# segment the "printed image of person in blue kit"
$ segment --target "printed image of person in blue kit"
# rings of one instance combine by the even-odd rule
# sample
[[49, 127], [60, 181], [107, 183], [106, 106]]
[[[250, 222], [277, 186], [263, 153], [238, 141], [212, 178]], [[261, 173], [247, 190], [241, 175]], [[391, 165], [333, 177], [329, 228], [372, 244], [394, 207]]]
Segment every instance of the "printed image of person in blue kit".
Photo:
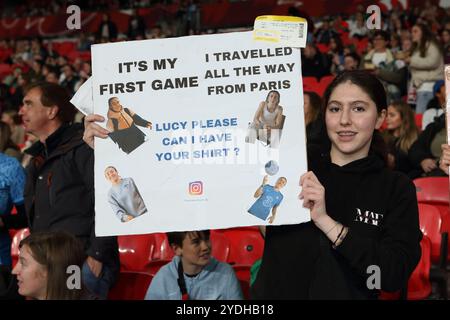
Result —
[[247, 211], [251, 214], [265, 221], [266, 221], [269, 216], [268, 222], [272, 224], [275, 218], [278, 206], [279, 206], [283, 199], [283, 196], [280, 191], [287, 183], [287, 179], [283, 177], [278, 178], [274, 186], [269, 185], [268, 182], [269, 177], [266, 174], [261, 185], [255, 192], [254, 197], [259, 199], [250, 207], [251, 208]]

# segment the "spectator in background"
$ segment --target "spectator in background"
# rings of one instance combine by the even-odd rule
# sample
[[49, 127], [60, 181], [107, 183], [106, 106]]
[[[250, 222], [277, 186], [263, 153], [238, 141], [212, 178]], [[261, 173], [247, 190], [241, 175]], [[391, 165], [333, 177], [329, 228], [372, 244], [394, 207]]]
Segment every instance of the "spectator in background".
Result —
[[9, 126], [11, 133], [11, 139], [14, 144], [18, 146], [22, 145], [25, 141], [25, 131], [22, 125], [20, 117], [17, 112], [18, 111], [12, 110], [5, 110], [2, 114], [1, 120]]
[[[75, 267], [81, 268], [85, 259], [85, 255], [82, 242], [69, 233], [63, 232], [34, 232], [19, 243], [20, 253], [19, 260], [12, 273], [17, 276], [19, 292], [21, 295], [34, 300], [71, 300], [88, 299], [89, 296], [82, 286], [77, 287], [76, 281], [70, 281], [69, 277], [72, 276]], [[67, 284], [74, 284], [73, 288]]]
[[364, 58], [362, 68], [363, 68], [372, 72], [381, 80], [386, 89], [387, 93], [388, 103], [395, 100], [399, 100], [401, 97], [401, 93], [400, 86], [406, 86], [407, 70], [403, 61], [396, 61], [392, 52], [387, 47], [389, 39], [389, 34], [382, 30], [377, 30], [374, 34], [373, 39], [374, 49], [367, 53]]
[[46, 82], [50, 83], [59, 84], [59, 77], [57, 72], [55, 71], [49, 71], [47, 75], [46, 76]]
[[335, 17], [333, 21], [330, 25], [332, 29], [333, 29], [341, 36], [344, 34], [349, 32], [349, 26], [347, 22], [343, 19], [343, 15], [341, 14], [340, 14], [336, 16]]
[[48, 55], [48, 53], [44, 46], [43, 47], [42, 39], [40, 38], [35, 38], [31, 40], [31, 52], [33, 55], [33, 59], [43, 61], [45, 61]]
[[344, 48], [341, 40], [339, 36], [335, 36], [330, 39], [329, 48], [329, 50], [327, 54], [328, 61], [328, 65], [330, 65], [330, 72], [333, 74], [337, 74], [338, 71], [344, 63]]
[[[82, 141], [83, 127], [79, 124], [71, 124], [77, 109], [70, 103], [68, 93], [64, 88], [58, 85], [47, 83], [37, 83], [28, 88], [19, 114], [22, 115], [26, 131], [35, 135], [40, 139], [25, 151], [34, 157], [27, 168], [27, 180], [25, 188], [25, 205], [31, 233], [38, 231], [66, 231], [78, 237], [83, 243], [85, 247], [87, 258], [83, 266], [82, 275], [83, 282], [89, 291], [102, 298], [106, 298], [109, 289], [115, 281], [119, 268], [119, 262], [117, 242], [116, 237], [96, 237], [94, 223], [94, 158], [93, 151]], [[70, 181], [70, 188], [67, 187], [67, 181]]]
[[361, 59], [359, 55], [357, 53], [351, 52], [353, 53], [349, 53], [344, 56], [344, 61], [343, 70], [339, 70], [339, 74], [340, 73], [343, 71], [349, 71], [358, 69], [360, 64]]
[[418, 173], [412, 178], [416, 178], [420, 176], [444, 176], [445, 172], [440, 168], [439, 161], [443, 151], [441, 146], [447, 142], [445, 122], [445, 113], [444, 113], [427, 126], [425, 130], [420, 134], [416, 142], [411, 147], [408, 154], [411, 162], [416, 169], [418, 169]]
[[315, 42], [318, 43], [325, 44], [329, 44], [331, 38], [335, 36], [338, 36], [337, 32], [336, 32], [330, 28], [330, 20], [326, 19], [322, 19], [322, 23], [320, 27], [318, 28], [314, 34]]
[[305, 120], [307, 143], [310, 144], [321, 144], [325, 142], [326, 133], [322, 117], [321, 116], [321, 109], [322, 101], [320, 97], [317, 93], [310, 91], [304, 91], [304, 106]]
[[64, 79], [61, 83], [61, 86], [67, 89], [71, 96], [76, 92], [76, 88], [78, 83], [80, 79], [75, 73], [74, 69], [70, 64], [66, 64], [62, 69], [64, 75]]
[[437, 80], [433, 87], [433, 92], [434, 96], [432, 100], [428, 103], [427, 108], [423, 115], [422, 122], [422, 129], [424, 130], [430, 123], [434, 122], [437, 117], [444, 113], [445, 103], [446, 101], [445, 82], [444, 80]]
[[11, 131], [9, 125], [2, 121], [0, 121], [0, 153], [5, 153], [3, 154], [16, 158], [20, 163], [22, 156], [20, 150], [16, 144], [11, 140]]
[[210, 231], [192, 231], [190, 232], [171, 232], [167, 234], [169, 243], [174, 251], [175, 255], [171, 262], [160, 269], [152, 280], [145, 297], [146, 300], [239, 300], [243, 299], [239, 281], [238, 281], [233, 269], [229, 264], [218, 261], [211, 256]]
[[133, 10], [133, 13], [129, 20], [128, 26], [128, 30], [127, 35], [129, 40], [140, 40], [145, 39], [145, 35], [146, 27], [145, 23], [142, 17], [139, 15], [137, 10]]
[[408, 152], [412, 144], [417, 140], [419, 132], [415, 122], [415, 117], [414, 113], [407, 103], [401, 101], [394, 101], [389, 105], [386, 119], [387, 125], [387, 129], [384, 133], [384, 137], [388, 147], [388, 156], [389, 166], [393, 169], [409, 175], [414, 169], [408, 157]]
[[162, 27], [159, 25], [154, 25], [156, 26], [152, 27], [150, 33], [147, 38], [150, 39], [156, 39], [165, 38], [164, 33], [163, 35]]
[[[12, 264], [11, 255], [11, 239], [8, 231], [26, 223], [26, 215], [24, 205], [24, 199], [23, 195], [25, 180], [25, 173], [19, 162], [15, 159], [0, 152], [0, 267], [11, 269]], [[17, 214], [11, 215], [13, 207], [16, 208]]]
[[42, 64], [41, 60], [32, 60], [31, 64], [31, 68], [27, 75], [29, 82], [34, 82], [43, 81], [42, 68]]
[[327, 59], [317, 48], [313, 43], [307, 43], [305, 47], [302, 52], [302, 77], [315, 77], [319, 80], [324, 76], [330, 74], [329, 65]]
[[392, 33], [390, 39], [390, 49], [394, 56], [400, 51], [401, 51], [401, 39], [399, 35], [394, 33]]
[[411, 51], [411, 56], [409, 60], [409, 67], [411, 74], [411, 78], [412, 90], [416, 90], [416, 113], [424, 113], [428, 103], [433, 97], [433, 86], [435, 81], [440, 80], [444, 78], [444, 62], [441, 48], [433, 35], [427, 26], [423, 24], [415, 24], [412, 29], [412, 37], [413, 45]]
[[104, 13], [102, 16], [102, 21], [99, 26], [97, 33], [98, 38], [100, 39], [104, 39], [108, 42], [115, 40], [117, 37], [118, 33], [116, 24], [111, 20], [108, 14]]
[[442, 46], [444, 50], [444, 64], [449, 64], [450, 62], [450, 30], [446, 29], [445, 29], [441, 31], [440, 36], [440, 41]]
[[349, 38], [354, 37], [359, 39], [360, 40], [366, 37], [368, 32], [366, 25], [366, 21], [362, 12], [357, 12], [355, 16], [355, 19], [348, 22], [349, 28]]
[[77, 50], [80, 51], [90, 51], [90, 46], [91, 48], [92, 43], [89, 38], [88, 38], [84, 32], [80, 32], [78, 37], [78, 41]]

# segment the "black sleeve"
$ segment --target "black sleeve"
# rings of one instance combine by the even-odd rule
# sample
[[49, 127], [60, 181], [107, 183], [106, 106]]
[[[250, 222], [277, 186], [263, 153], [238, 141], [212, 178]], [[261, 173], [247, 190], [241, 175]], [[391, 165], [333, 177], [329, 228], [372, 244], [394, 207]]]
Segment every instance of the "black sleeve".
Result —
[[385, 291], [391, 292], [399, 290], [405, 285], [420, 259], [421, 255], [420, 241], [422, 237], [419, 225], [418, 209], [416, 195], [416, 191], [413, 183], [405, 176], [398, 173], [398, 178], [392, 194], [392, 202], [388, 207], [388, 211], [381, 231], [381, 235], [379, 239], [368, 238], [354, 232], [350, 228], [347, 235], [341, 244], [337, 247], [337, 251], [348, 260], [351, 266], [362, 276], [368, 277], [367, 268], [372, 265], [379, 266], [381, 274], [381, 289]]
[[417, 168], [421, 168], [420, 163], [425, 159], [430, 158], [434, 158], [431, 153], [430, 146], [431, 136], [433, 135], [434, 131], [435, 124], [433, 123], [428, 125], [425, 130], [421, 133], [416, 141], [412, 145], [408, 152], [408, 156], [412, 165]]
[[378, 78], [385, 81], [396, 85], [400, 88], [401, 85], [404, 84], [405, 73], [406, 67], [395, 70], [379, 69], [379, 73]]
[[[118, 254], [117, 250], [117, 241], [116, 237], [96, 237], [95, 232], [95, 227], [94, 216], [93, 219], [89, 243], [86, 254], [99, 261], [110, 264], [111, 261], [116, 259], [115, 255]], [[88, 145], [84, 144], [75, 151], [75, 162], [79, 172], [82, 172], [84, 181], [87, 191], [86, 197], [91, 197], [93, 207], [94, 205], [95, 192], [94, 189], [94, 152]], [[91, 212], [94, 214], [94, 207]]]
[[15, 205], [17, 212], [17, 214], [13, 215], [10, 214], [2, 215], [1, 218], [4, 224], [4, 228], [8, 230], [11, 229], [20, 229], [29, 227], [24, 205], [23, 203], [21, 204], [17, 204]]
[[131, 112], [126, 107], [125, 111], [132, 117], [133, 120], [136, 125], [143, 127], [147, 127], [150, 123], [150, 122], [145, 120], [135, 113], [131, 116], [131, 115]]

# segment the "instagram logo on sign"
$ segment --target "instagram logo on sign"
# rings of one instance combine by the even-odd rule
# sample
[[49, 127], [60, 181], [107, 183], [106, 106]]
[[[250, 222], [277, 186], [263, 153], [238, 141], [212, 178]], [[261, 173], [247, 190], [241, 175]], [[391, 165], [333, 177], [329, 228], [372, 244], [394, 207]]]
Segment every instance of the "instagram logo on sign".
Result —
[[203, 183], [200, 181], [197, 181], [189, 183], [189, 194], [192, 195], [202, 195], [203, 193]]

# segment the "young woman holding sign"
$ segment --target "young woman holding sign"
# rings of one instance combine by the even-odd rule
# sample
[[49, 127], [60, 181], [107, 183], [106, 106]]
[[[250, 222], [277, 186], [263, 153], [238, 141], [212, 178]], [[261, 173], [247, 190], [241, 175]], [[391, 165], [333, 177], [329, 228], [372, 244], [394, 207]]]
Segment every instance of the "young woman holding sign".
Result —
[[312, 144], [308, 149], [309, 171], [300, 177], [301, 190], [299, 198], [303, 206], [310, 209], [311, 221], [295, 225], [267, 226], [265, 247], [261, 268], [252, 289], [252, 297], [258, 299], [377, 299], [380, 289], [387, 291], [396, 291], [404, 288], [421, 255], [420, 242], [422, 236], [419, 226], [416, 192], [413, 184], [405, 175], [387, 170], [384, 143], [377, 130], [385, 118], [387, 105], [384, 87], [376, 77], [364, 71], [348, 71], [337, 77], [328, 88], [324, 97], [324, 116], [331, 147], [328, 151]]

